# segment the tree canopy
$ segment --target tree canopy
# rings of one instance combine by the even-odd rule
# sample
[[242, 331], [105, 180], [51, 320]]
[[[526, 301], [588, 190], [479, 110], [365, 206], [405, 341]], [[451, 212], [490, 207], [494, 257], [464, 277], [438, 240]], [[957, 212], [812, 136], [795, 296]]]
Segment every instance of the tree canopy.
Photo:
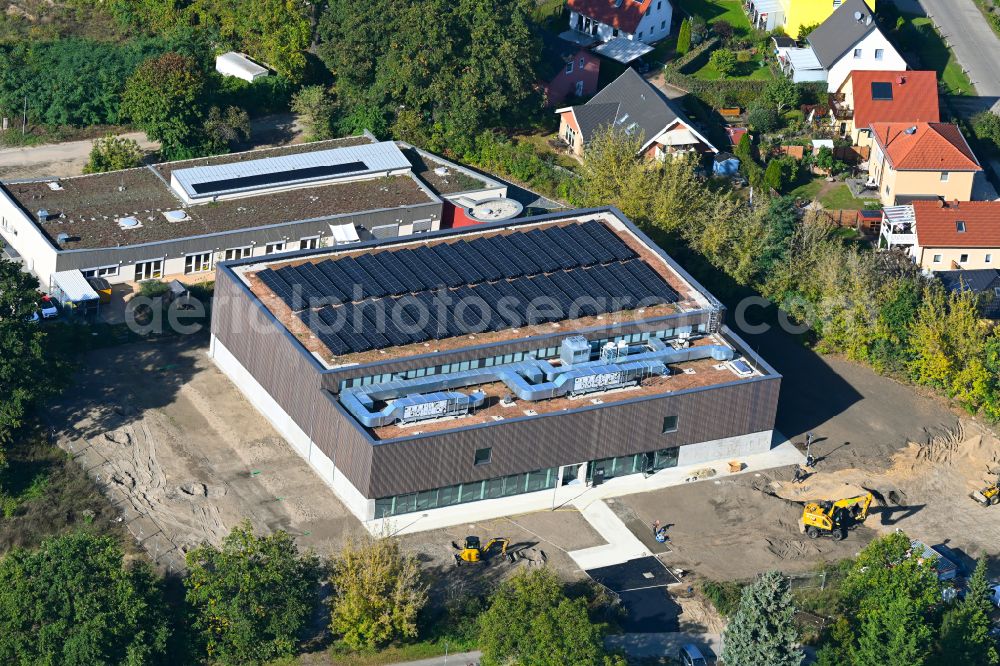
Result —
[[86, 165], [83, 170], [85, 174], [106, 172], [131, 168], [141, 165], [143, 153], [135, 140], [109, 134], [104, 137], [95, 140]]
[[377, 648], [395, 639], [416, 636], [417, 630], [416, 619], [427, 600], [426, 586], [421, 579], [418, 563], [414, 557], [401, 552], [398, 541], [390, 538], [367, 538], [349, 541], [332, 564], [331, 584], [333, 588], [333, 598], [331, 604], [331, 628], [350, 648]]
[[570, 600], [563, 592], [559, 582], [550, 571], [542, 569], [520, 572], [501, 584], [491, 597], [489, 607], [480, 617], [480, 646], [483, 666], [511, 665], [560, 666], [567, 664], [592, 665], [601, 664], [605, 658], [600, 628], [591, 622], [583, 599]]
[[172, 159], [187, 157], [185, 153], [197, 140], [197, 129], [200, 125], [202, 114], [200, 106], [205, 84], [203, 74], [193, 59], [176, 53], [169, 53], [144, 61], [126, 82], [122, 97], [122, 113], [144, 130], [151, 139], [161, 141], [162, 152]]
[[125, 566], [122, 550], [113, 539], [79, 532], [45, 540], [37, 550], [13, 549], [0, 562], [0, 661], [7, 664], [65, 664], [71, 666], [126, 664], [136, 666], [166, 662], [166, 649], [169, 632], [161, 590], [150, 568], [140, 561]]
[[0, 465], [4, 459], [2, 446], [10, 441], [16, 430], [23, 425], [32, 408], [61, 389], [66, 379], [67, 365], [53, 349], [47, 347], [50, 335], [30, 319], [37, 312], [40, 296], [37, 279], [22, 269], [21, 265], [0, 256], [0, 360]]
[[744, 588], [739, 608], [726, 627], [722, 658], [729, 666], [755, 666], [762, 663], [771, 666], [798, 666], [802, 661], [804, 655], [798, 644], [799, 637], [794, 618], [796, 610], [788, 586], [788, 582], [780, 572], [770, 571], [761, 575], [750, 585]]
[[530, 29], [530, 15], [534, 4], [529, 0], [333, 0], [319, 21], [318, 32], [321, 42], [317, 52], [334, 77], [333, 93], [337, 101], [341, 134], [396, 126], [396, 136], [435, 150], [448, 149], [461, 155], [469, 149], [475, 136], [490, 127], [510, 127], [538, 105], [531, 104], [538, 48]]
[[190, 551], [186, 557], [189, 574], [185, 581], [186, 599], [193, 611], [193, 627], [199, 633], [211, 658], [226, 664], [260, 663], [292, 654], [302, 631], [314, 609], [318, 593], [319, 561], [313, 554], [300, 554], [292, 537], [282, 530], [267, 536], [257, 536], [248, 521], [235, 528], [223, 541], [221, 549], [206, 545]]

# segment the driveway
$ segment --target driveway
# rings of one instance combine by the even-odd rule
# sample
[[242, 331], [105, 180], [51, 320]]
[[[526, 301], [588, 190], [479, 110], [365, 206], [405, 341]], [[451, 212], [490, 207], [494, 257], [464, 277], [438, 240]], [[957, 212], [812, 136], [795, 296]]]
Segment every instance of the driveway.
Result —
[[959, 62], [967, 71], [980, 96], [990, 98], [994, 111], [1000, 112], [1000, 73], [996, 65], [1000, 60], [1000, 41], [972, 0], [894, 0], [894, 4], [903, 11], [923, 13], [932, 19], [948, 45], [954, 52]]

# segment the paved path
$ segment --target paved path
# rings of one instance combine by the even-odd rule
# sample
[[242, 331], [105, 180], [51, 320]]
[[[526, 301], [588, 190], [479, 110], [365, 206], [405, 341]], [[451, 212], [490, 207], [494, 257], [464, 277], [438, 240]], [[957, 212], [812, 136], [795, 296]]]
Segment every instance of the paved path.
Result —
[[913, 11], [919, 6], [933, 21], [960, 63], [967, 71], [979, 95], [991, 99], [994, 111], [1000, 111], [1000, 68], [996, 67], [1000, 59], [1000, 41], [972, 0], [893, 0], [902, 11]]
[[709, 651], [717, 657], [722, 653], [722, 636], [718, 634], [689, 634], [677, 632], [666, 632], [664, 633], [634, 633], [606, 636], [605, 641], [606, 648], [613, 651], [623, 651], [630, 659], [649, 659], [665, 656], [676, 657], [681, 647], [687, 644], [694, 644], [700, 648], [705, 656], [710, 656]]
[[473, 652], [458, 653], [446, 656], [441, 656], [413, 661], [391, 664], [388, 666], [461, 666], [478, 665], [480, 659], [483, 654], [479, 651], [471, 651]]
[[623, 563], [633, 559], [650, 556], [650, 552], [607, 505], [604, 501], [599, 499], [590, 501], [585, 496], [573, 502], [587, 521], [607, 543], [603, 545], [569, 552], [567, 553], [584, 571]]

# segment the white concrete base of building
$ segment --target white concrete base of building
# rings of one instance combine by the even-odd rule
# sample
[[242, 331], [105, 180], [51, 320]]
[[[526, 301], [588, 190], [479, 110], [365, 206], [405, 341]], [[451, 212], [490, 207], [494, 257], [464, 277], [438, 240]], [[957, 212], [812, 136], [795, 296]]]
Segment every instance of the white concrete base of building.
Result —
[[[482, 501], [368, 521], [365, 526], [374, 534], [404, 534], [436, 529], [513, 515], [553, 509], [570, 505], [580, 508], [599, 500], [655, 490], [688, 483], [695, 471], [707, 468], [715, 469], [715, 475], [706, 480], [716, 480], [722, 477], [805, 463], [804, 457], [790, 442], [777, 432], [768, 431], [741, 437], [681, 447], [681, 454], [687, 447], [706, 447], [695, 451], [694, 462], [663, 470], [647, 477], [635, 474], [613, 478], [596, 487], [577, 484], [504, 498]], [[700, 459], [712, 445], [719, 446], [724, 452], [739, 448], [749, 453], [735, 456], [725, 452], [711, 460]], [[736, 459], [744, 464], [743, 470], [735, 473], [729, 471], [728, 462]], [[743, 440], [745, 444], [739, 444], [733, 440]]]
[[[586, 510], [591, 503], [601, 499], [648, 491], [684, 483], [696, 469], [711, 467], [716, 470], [716, 477], [729, 475], [728, 460], [739, 460], [746, 466], [742, 473], [805, 462], [803, 456], [779, 434], [769, 431], [682, 446], [678, 455], [678, 466], [660, 471], [648, 477], [638, 474], [613, 478], [596, 487], [584, 485], [586, 463], [566, 465], [561, 476], [575, 472], [581, 481], [537, 492], [434, 509], [374, 520], [374, 499], [366, 498], [334, 464], [242, 365], [236, 357], [213, 335], [210, 342], [209, 354], [220, 369], [239, 389], [251, 404], [266, 418], [297, 454], [309, 463], [319, 476], [371, 533], [380, 536], [419, 532], [507, 516], [557, 508], [571, 503], [587, 515]], [[602, 512], [598, 507], [592, 513]]]
[[298, 455], [308, 462], [318, 475], [334, 492], [350, 511], [362, 521], [374, 515], [374, 500], [367, 499], [334, 465], [330, 458], [314, 445], [311, 439], [280, 406], [216, 337], [211, 335], [209, 354], [217, 366], [237, 387], [247, 399], [272, 425]]

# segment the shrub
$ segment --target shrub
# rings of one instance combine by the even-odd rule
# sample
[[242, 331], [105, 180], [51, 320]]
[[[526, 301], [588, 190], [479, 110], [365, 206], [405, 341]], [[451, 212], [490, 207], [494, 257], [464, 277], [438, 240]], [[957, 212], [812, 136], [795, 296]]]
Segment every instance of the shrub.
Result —
[[706, 581], [701, 588], [702, 593], [706, 596], [720, 614], [726, 617], [730, 617], [738, 610], [745, 584], [731, 581]]
[[736, 56], [732, 50], [725, 48], [721, 48], [714, 51], [711, 55], [709, 61], [712, 66], [724, 77], [731, 75], [736, 68], [737, 64], [737, 60]]
[[109, 134], [104, 137], [95, 140], [88, 161], [83, 170], [84, 174], [100, 173], [125, 169], [140, 166], [143, 154], [138, 144], [135, 140]]
[[759, 132], [771, 132], [780, 128], [781, 124], [780, 118], [777, 113], [773, 108], [761, 106], [757, 106], [750, 109], [747, 116], [749, 125], [755, 130]]

